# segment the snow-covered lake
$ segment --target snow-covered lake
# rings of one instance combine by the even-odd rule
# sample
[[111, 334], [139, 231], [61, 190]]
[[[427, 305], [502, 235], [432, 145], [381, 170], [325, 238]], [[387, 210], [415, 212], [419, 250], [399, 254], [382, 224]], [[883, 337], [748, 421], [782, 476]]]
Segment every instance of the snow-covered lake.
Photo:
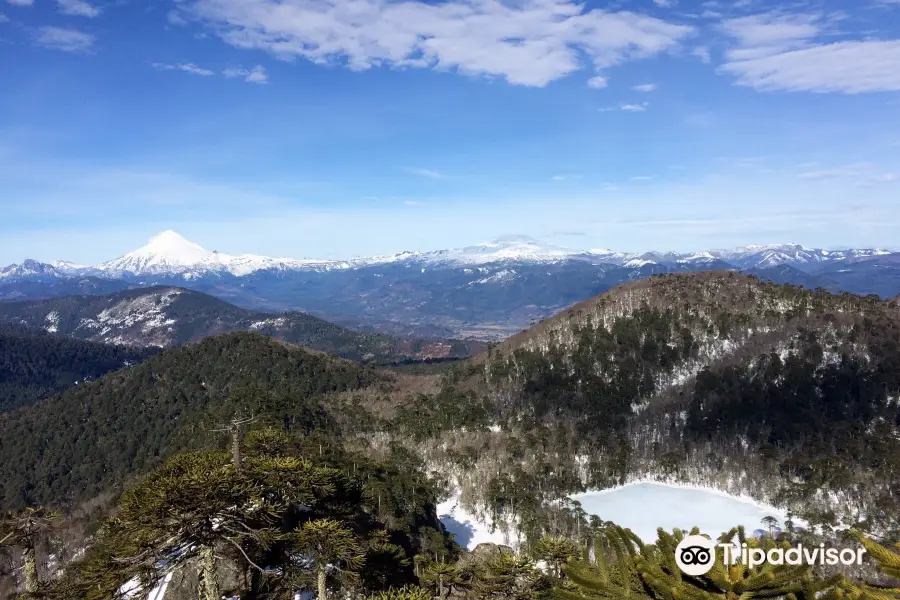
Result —
[[646, 542], [654, 542], [657, 538], [656, 529], [660, 527], [670, 531], [676, 527], [688, 530], [697, 525], [703, 533], [716, 537], [735, 526], [744, 525], [749, 536], [754, 530], [765, 529], [761, 522], [762, 517], [773, 516], [782, 524], [787, 516], [784, 511], [762, 505], [748, 498], [738, 498], [715, 490], [653, 483], [635, 483], [617, 488], [571, 496], [579, 501], [586, 512], [630, 529]]

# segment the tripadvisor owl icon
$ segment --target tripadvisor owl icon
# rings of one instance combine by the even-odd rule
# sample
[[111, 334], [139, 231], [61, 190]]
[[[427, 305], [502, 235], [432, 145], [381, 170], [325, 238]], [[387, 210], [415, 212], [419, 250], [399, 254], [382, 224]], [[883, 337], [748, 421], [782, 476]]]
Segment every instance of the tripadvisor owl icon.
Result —
[[675, 548], [675, 560], [678, 567], [687, 575], [696, 576], [704, 575], [712, 569], [715, 561], [715, 543], [708, 538], [698, 535], [692, 535], [685, 537]]

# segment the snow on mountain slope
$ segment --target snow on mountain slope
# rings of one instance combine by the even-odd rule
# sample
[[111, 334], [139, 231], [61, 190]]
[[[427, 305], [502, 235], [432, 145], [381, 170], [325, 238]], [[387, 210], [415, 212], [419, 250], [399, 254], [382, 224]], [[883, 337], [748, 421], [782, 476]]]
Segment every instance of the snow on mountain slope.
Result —
[[490, 242], [486, 242], [475, 246], [417, 254], [411, 254], [409, 258], [416, 258], [432, 263], [451, 263], [467, 265], [475, 265], [511, 261], [540, 262], [554, 262], [568, 259], [580, 255], [586, 255], [586, 252], [542, 243], [526, 236], [506, 236]]
[[871, 249], [827, 250], [806, 248], [797, 244], [752, 245], [728, 250], [715, 250], [692, 253], [660, 252], [628, 253], [604, 249], [580, 250], [547, 244], [526, 236], [508, 236], [474, 246], [432, 251], [406, 251], [391, 255], [335, 260], [276, 258], [251, 254], [233, 255], [208, 250], [173, 231], [169, 230], [156, 235], [144, 246], [117, 258], [93, 267], [62, 261], [45, 263], [29, 260], [0, 269], [0, 281], [41, 279], [90, 275], [106, 278], [119, 278], [129, 276], [179, 276], [187, 280], [210, 275], [246, 276], [261, 271], [329, 271], [393, 265], [449, 267], [472, 267], [492, 264], [517, 263], [551, 264], [574, 260], [606, 263], [629, 268], [639, 268], [650, 264], [667, 265], [715, 265], [716, 261], [723, 261], [740, 268], [763, 268], [783, 265], [800, 266], [806, 265], [815, 266], [845, 260], [857, 260], [889, 254], [887, 250]]
[[186, 239], [174, 231], [169, 230], [159, 234], [151, 239], [148, 244], [119, 258], [99, 264], [96, 268], [109, 275], [133, 274], [138, 275], [183, 274], [187, 278], [198, 275], [212, 273], [229, 273], [236, 276], [244, 276], [259, 270], [269, 269], [284, 270], [311, 268], [330, 265], [332, 261], [312, 260], [305, 261], [282, 258], [273, 258], [248, 254], [237, 256], [207, 250], [197, 244]]

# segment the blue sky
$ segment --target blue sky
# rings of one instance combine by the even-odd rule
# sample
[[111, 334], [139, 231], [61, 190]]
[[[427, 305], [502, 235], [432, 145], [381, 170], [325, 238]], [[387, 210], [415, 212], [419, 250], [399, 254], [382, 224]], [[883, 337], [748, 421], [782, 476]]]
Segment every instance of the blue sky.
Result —
[[142, 3], [126, 0], [0, 0], [0, 265], [27, 257], [95, 262], [132, 250], [158, 231], [171, 228], [211, 249], [285, 256], [340, 257], [465, 245], [509, 234], [528, 234], [563, 246], [624, 250], [685, 250], [787, 241], [820, 247], [900, 247], [900, 0], [766, 2], [762, 0], [636, 0], [583, 4], [560, 0], [182, 0]]

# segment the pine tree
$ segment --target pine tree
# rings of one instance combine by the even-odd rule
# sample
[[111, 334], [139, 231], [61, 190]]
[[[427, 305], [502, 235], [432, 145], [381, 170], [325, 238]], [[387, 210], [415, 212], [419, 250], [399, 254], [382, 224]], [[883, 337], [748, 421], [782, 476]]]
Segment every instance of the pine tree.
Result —
[[[657, 542], [653, 545], [644, 545], [629, 531], [616, 527], [608, 537], [615, 556], [613, 563], [609, 565], [602, 559], [593, 564], [581, 562], [565, 568], [576, 590], [558, 590], [557, 594], [570, 600], [590, 598], [614, 599], [623, 597], [658, 600], [745, 600], [781, 597], [790, 600], [810, 600], [842, 597], [842, 576], [824, 580], [812, 578], [810, 566], [773, 565], [768, 563], [751, 569], [742, 564], [725, 565], [721, 553], [717, 553], [713, 567], [707, 574], [697, 577], [684, 575], [675, 562], [675, 548], [686, 534], [678, 528], [671, 534], [659, 528]], [[760, 542], [746, 539], [743, 528], [736, 528], [720, 537], [718, 543], [747, 543], [749, 548], [759, 546], [766, 551], [776, 547], [789, 548], [788, 543], [778, 544], [769, 537]], [[596, 555], [602, 558], [603, 552], [598, 549]], [[690, 534], [697, 535], [699, 530], [695, 529]], [[625, 548], [620, 547], [624, 540]]]
[[540, 560], [545, 561], [552, 570], [554, 578], [558, 580], [562, 574], [562, 567], [570, 558], [579, 555], [579, 549], [577, 544], [565, 538], [550, 536], [543, 536], [536, 545], [534, 551], [534, 556]]
[[19, 548], [22, 553], [22, 558], [24, 565], [24, 591], [28, 594], [37, 594], [42, 583], [38, 569], [36, 551], [39, 544], [59, 525], [60, 517], [58, 513], [42, 507], [28, 508], [18, 513], [9, 513], [0, 520], [0, 546], [7, 546]]
[[353, 569], [357, 568], [362, 565], [363, 559], [359, 545], [353, 533], [339, 522], [332, 519], [318, 519], [304, 523], [295, 534], [298, 547], [312, 554], [315, 562], [316, 581], [318, 600], [327, 600], [327, 591], [326, 584], [327, 572], [326, 567], [331, 565], [337, 568], [343, 567]]
[[[891, 578], [900, 580], [900, 542], [895, 544], [896, 550], [892, 550], [872, 540], [856, 530], [851, 530], [851, 534], [864, 546], [868, 554], [874, 558], [883, 574]], [[851, 600], [900, 600], [900, 587], [883, 587], [861, 584], [853, 584], [848, 587], [847, 597]]]
[[216, 577], [216, 561], [220, 555], [229, 554], [264, 576], [264, 569], [257, 564], [257, 558], [284, 537], [277, 528], [284, 516], [300, 507], [316, 504], [317, 494], [333, 489], [338, 474], [335, 470], [316, 467], [304, 459], [255, 457], [245, 459], [240, 471], [236, 470], [230, 453], [195, 453], [176, 456], [123, 495], [119, 513], [105, 524], [98, 544], [107, 555], [92, 572], [98, 589], [112, 592], [124, 583], [136, 577], [147, 586], [155, 583], [162, 573], [160, 566], [197, 556], [202, 600], [217, 600], [222, 596]]
[[428, 590], [421, 587], [408, 585], [398, 588], [393, 588], [368, 596], [367, 600], [432, 600], [432, 597]]

